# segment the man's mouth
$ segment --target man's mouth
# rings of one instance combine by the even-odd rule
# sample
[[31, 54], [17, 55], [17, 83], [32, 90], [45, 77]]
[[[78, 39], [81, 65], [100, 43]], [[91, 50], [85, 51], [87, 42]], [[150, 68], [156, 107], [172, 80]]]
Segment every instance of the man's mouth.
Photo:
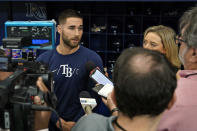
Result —
[[79, 39], [72, 39], [73, 42], [79, 42]]

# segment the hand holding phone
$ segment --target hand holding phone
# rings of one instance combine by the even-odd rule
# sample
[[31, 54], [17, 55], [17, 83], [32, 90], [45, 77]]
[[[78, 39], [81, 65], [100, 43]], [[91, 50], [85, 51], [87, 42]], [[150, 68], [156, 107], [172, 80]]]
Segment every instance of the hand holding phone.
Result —
[[107, 84], [101, 88], [98, 93], [100, 95], [105, 97], [106, 99], [108, 95], [110, 93], [111, 93], [114, 87], [112, 85], [108, 84]]
[[90, 74], [90, 76], [95, 82], [99, 84], [98, 86], [97, 84], [97, 86], [93, 88], [93, 90], [103, 97], [106, 98], [107, 98], [107, 95], [112, 91], [114, 86], [113, 85], [112, 81], [102, 73], [99, 69], [95, 68]]
[[[105, 98], [107, 98], [108, 93], [110, 93], [112, 91], [113, 87], [113, 83], [105, 74], [101, 72], [97, 66], [91, 61], [88, 61], [85, 66], [88, 72], [90, 72], [90, 75], [89, 75], [91, 79], [92, 79], [98, 84], [97, 86], [93, 88], [93, 91], [97, 92], [97, 93]], [[105, 88], [102, 87], [106, 86], [105, 87]]]
[[113, 86], [113, 82], [100, 71], [100, 70], [96, 68], [90, 72], [90, 78], [92, 78], [96, 83], [101, 84], [105, 86], [107, 84], [109, 84]]

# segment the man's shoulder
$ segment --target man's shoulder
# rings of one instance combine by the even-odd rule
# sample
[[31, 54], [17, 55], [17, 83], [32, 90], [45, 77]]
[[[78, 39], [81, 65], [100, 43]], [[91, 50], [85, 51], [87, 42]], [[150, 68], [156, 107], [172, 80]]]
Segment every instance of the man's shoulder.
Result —
[[197, 70], [181, 70], [180, 72], [179, 70], [179, 75], [180, 77], [177, 82], [178, 83], [177, 86], [178, 90], [185, 90], [186, 87], [186, 89], [190, 88], [189, 89], [193, 88], [196, 89], [197, 79]]
[[93, 50], [83, 46], [81, 46], [82, 51], [87, 57], [91, 59], [92, 57], [92, 59], [99, 58], [100, 59], [101, 58], [97, 52]]
[[107, 125], [108, 123], [114, 119], [116, 118], [114, 116], [108, 117], [104, 116], [100, 114], [94, 113], [92, 113], [90, 114], [81, 118], [83, 119], [80, 121], [84, 121], [84, 120], [88, 123], [94, 122], [94, 123], [99, 125], [99, 124], [103, 125]]
[[77, 123], [74, 127], [72, 131], [76, 131], [83, 130], [89, 131], [94, 129], [96, 131], [101, 130], [106, 131], [104, 130], [108, 130], [109, 124], [108, 126], [109, 122], [109, 119], [111, 118], [107, 117], [94, 113], [90, 114], [86, 116], [83, 116]]
[[88, 54], [97, 55], [98, 55], [95, 51], [86, 47], [82, 46], [81, 47], [82, 51], [83, 51]]
[[87, 61], [91, 61], [95, 63], [97, 66], [102, 67], [102, 63], [103, 65], [102, 60], [102, 59], [99, 54], [98, 54], [94, 51], [83, 46], [81, 46], [81, 51], [84, 53], [82, 53], [84, 58], [84, 56], [85, 56], [87, 60]]
[[86, 117], [91, 120], [101, 119], [105, 120], [103, 119], [107, 119], [108, 118], [104, 116], [99, 114], [93, 113], [90, 114]]
[[[92, 121], [97, 122], [98, 121], [98, 122], [102, 122], [102, 120], [106, 120], [108, 118], [102, 115], [96, 113], [91, 113], [91, 114], [87, 115], [84, 116], [80, 119], [81, 122], [85, 122], [86, 123], [87, 122], [87, 123]], [[100, 121], [101, 120], [101, 121]]]

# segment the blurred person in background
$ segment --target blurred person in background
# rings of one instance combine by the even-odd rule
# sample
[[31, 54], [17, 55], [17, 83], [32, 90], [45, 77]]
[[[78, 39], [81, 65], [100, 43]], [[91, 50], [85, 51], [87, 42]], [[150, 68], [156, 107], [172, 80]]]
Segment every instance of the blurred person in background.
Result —
[[160, 25], [156, 26], [153, 26], [146, 29], [144, 33], [143, 48], [147, 48], [147, 49], [159, 51], [160, 53], [164, 54], [171, 63], [176, 69], [177, 72], [180, 69], [181, 65], [181, 63], [178, 56], [178, 46], [175, 42], [175, 35], [176, 37], [175, 31], [171, 28], [166, 26]]

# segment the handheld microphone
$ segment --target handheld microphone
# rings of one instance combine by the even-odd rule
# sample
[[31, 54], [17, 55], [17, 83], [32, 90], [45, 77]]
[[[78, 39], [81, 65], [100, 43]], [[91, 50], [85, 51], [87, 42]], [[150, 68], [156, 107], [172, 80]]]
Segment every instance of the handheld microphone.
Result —
[[86, 91], [82, 91], [80, 94], [80, 102], [82, 106], [85, 113], [85, 114], [89, 115], [88, 114], [92, 113], [93, 108], [95, 108], [97, 104], [95, 99], [91, 98], [90, 94]]
[[98, 68], [94, 63], [95, 62], [89, 61], [85, 64], [85, 67], [88, 73], [90, 73], [93, 69]]

